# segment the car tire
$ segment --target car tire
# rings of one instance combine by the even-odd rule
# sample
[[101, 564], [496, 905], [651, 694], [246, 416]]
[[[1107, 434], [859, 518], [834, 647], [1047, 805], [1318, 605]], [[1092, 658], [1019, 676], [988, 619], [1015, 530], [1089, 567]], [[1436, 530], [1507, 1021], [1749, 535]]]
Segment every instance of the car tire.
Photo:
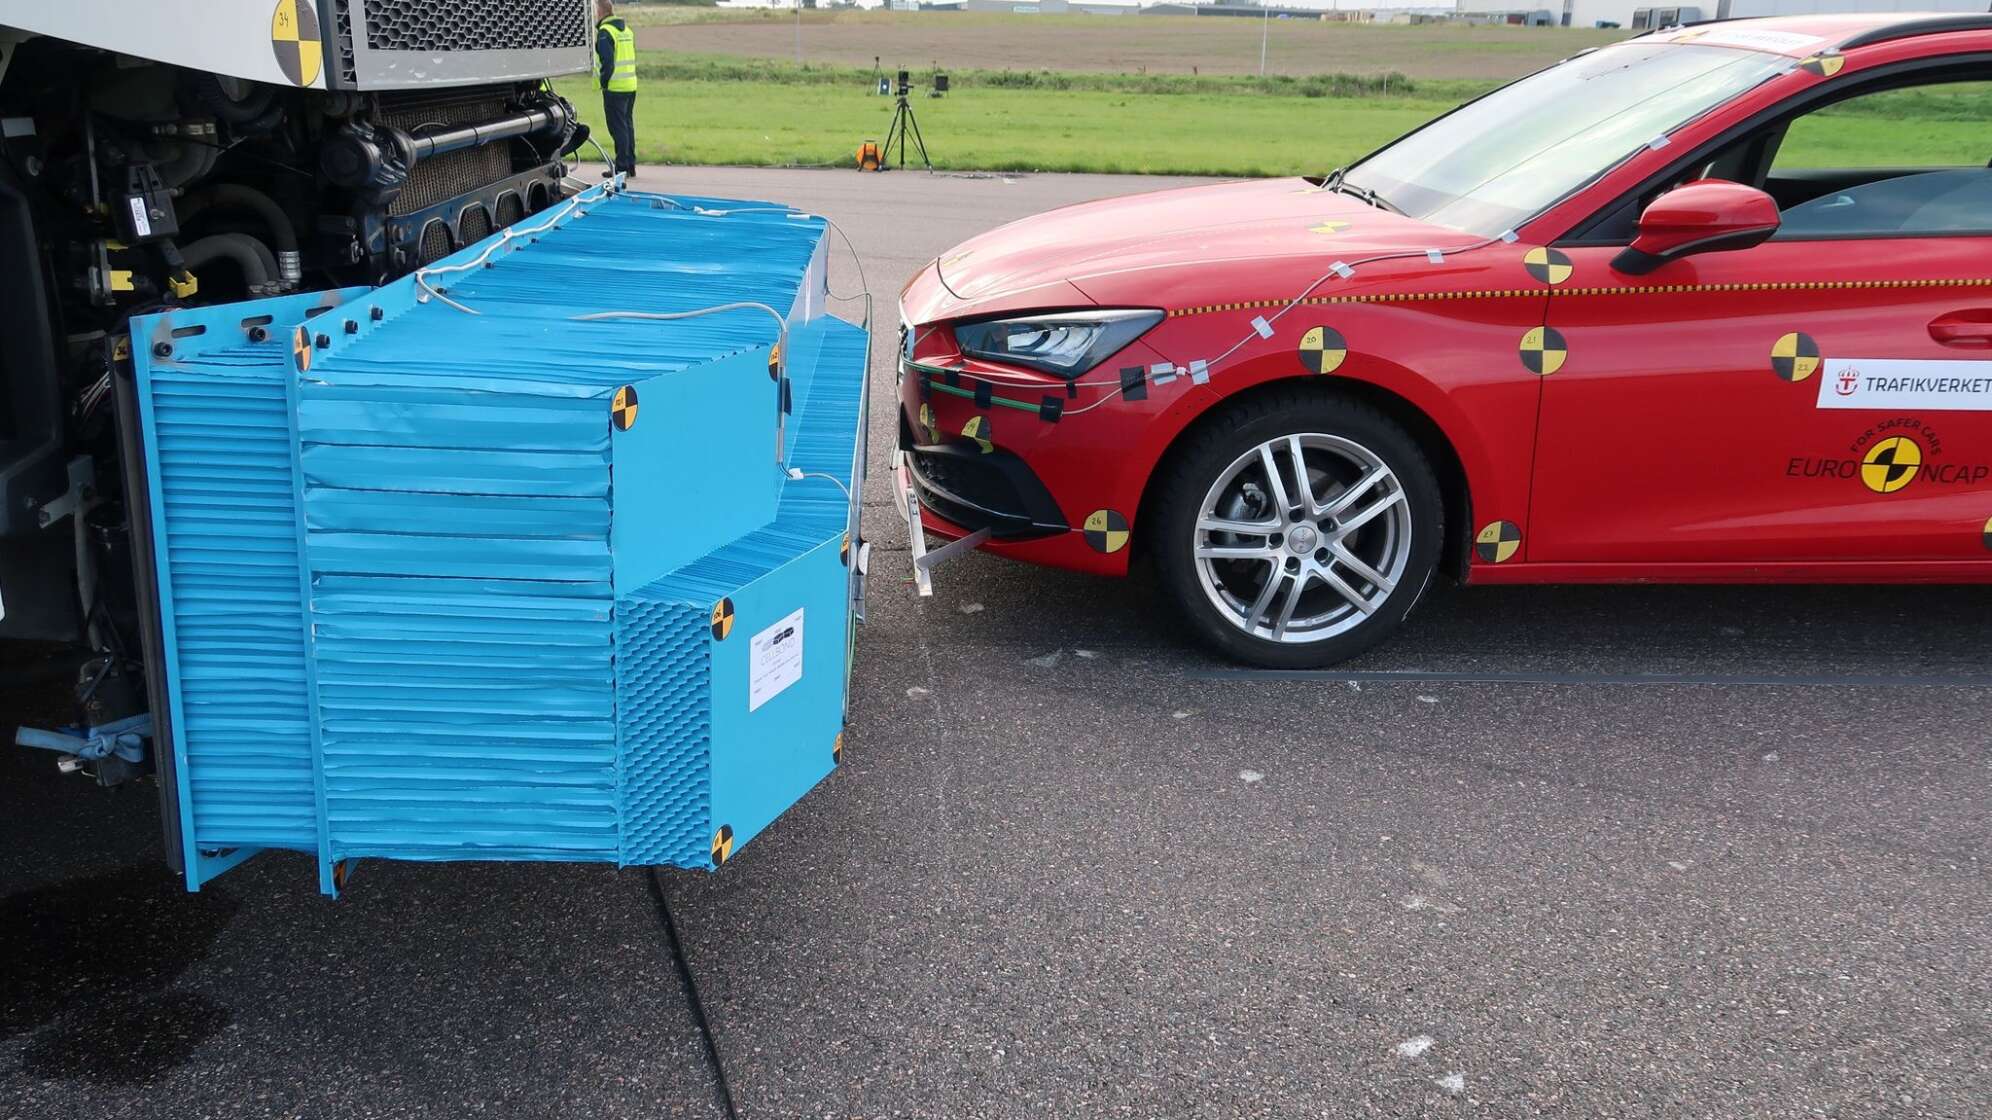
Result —
[[[1442, 494], [1428, 458], [1402, 426], [1366, 402], [1313, 387], [1293, 385], [1262, 392], [1221, 408], [1176, 448], [1157, 476], [1143, 546], [1186, 625], [1205, 643], [1234, 660], [1271, 669], [1317, 668], [1344, 661], [1376, 645], [1397, 628], [1421, 598], [1438, 563], [1445, 527]], [[1307, 473], [1309, 495], [1301, 496], [1293, 465], [1295, 448]], [[1282, 475], [1279, 491], [1268, 482], [1268, 460]], [[1249, 533], [1215, 531], [1218, 525], [1255, 528]], [[1274, 509], [1283, 494], [1289, 502], [1285, 515]]]

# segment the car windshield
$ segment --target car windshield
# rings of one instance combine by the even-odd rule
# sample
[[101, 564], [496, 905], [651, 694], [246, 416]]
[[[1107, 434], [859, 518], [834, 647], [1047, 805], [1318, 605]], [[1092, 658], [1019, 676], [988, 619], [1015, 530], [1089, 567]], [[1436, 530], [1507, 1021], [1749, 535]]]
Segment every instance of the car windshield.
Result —
[[1575, 58], [1489, 94], [1361, 161], [1346, 172], [1342, 181], [1415, 218], [1490, 237], [1514, 227], [1686, 122], [1791, 66], [1789, 57], [1755, 51], [1634, 40]]

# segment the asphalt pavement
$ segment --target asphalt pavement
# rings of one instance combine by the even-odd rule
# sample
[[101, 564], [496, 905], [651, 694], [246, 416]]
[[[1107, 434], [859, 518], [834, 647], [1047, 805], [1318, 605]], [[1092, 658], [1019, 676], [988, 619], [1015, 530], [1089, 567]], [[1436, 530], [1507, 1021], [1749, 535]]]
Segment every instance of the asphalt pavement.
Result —
[[[1186, 643], [1148, 584], [1037, 570], [977, 554], [943, 568], [931, 600], [911, 595], [904, 533], [885, 501], [893, 294], [911, 270], [969, 234], [1050, 206], [1171, 184], [1125, 178], [644, 168], [643, 187], [790, 202], [826, 213], [851, 234], [879, 303], [868, 529], [876, 551], [843, 768], [717, 874], [665, 876], [743, 1117], [1022, 1117], [1973, 1118], [1992, 1114], [1992, 597], [1982, 588], [1523, 588], [1438, 591], [1395, 641], [1335, 675], [1277, 680], [1238, 674]], [[564, 865], [365, 864], [342, 900], [321, 900], [305, 857], [267, 853], [191, 897], [160, 866], [150, 792], [107, 794], [14, 750], [0, 769], [0, 1117], [716, 1117], [700, 1042], [640, 872]], [[0, 671], [0, 721], [49, 708], [51, 662]]]

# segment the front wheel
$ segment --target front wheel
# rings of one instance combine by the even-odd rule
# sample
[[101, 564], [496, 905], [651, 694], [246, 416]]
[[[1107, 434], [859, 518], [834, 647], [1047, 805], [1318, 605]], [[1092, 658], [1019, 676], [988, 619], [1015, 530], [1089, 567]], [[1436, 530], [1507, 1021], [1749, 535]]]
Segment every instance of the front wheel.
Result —
[[1231, 406], [1192, 436], [1165, 467], [1153, 508], [1157, 520], [1149, 544], [1163, 583], [1198, 636], [1232, 658], [1270, 668], [1310, 668], [1334, 664], [1370, 648], [1397, 627], [1422, 595], [1436, 566], [1443, 529], [1443, 504], [1431, 464], [1402, 427], [1365, 403], [1296, 388], [1258, 396]]

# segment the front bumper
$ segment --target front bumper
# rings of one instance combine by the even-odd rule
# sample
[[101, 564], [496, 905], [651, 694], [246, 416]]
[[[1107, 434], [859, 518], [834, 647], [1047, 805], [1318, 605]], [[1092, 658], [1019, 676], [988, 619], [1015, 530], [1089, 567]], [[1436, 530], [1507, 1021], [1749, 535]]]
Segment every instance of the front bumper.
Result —
[[1047, 488], [1021, 457], [1001, 449], [984, 450], [974, 442], [920, 443], [902, 408], [899, 440], [914, 491], [922, 506], [967, 532], [988, 528], [993, 539], [1018, 540], [1047, 537], [1071, 530]]
[[[908, 307], [932, 303], [938, 283], [929, 269], [908, 286], [917, 299], [903, 300], [897, 372], [899, 470], [914, 508], [900, 510], [925, 533], [964, 544], [949, 555], [975, 548], [1020, 561], [1107, 576], [1123, 576], [1128, 568], [1130, 528], [1154, 455], [1148, 443], [1167, 436], [1153, 425], [1164, 398], [1101, 401], [1096, 390], [983, 362], [958, 353], [943, 322], [908, 318]], [[1109, 362], [1152, 364], [1157, 359], [1138, 341]], [[1085, 419], [1073, 424], [1068, 409], [1084, 407]]]

